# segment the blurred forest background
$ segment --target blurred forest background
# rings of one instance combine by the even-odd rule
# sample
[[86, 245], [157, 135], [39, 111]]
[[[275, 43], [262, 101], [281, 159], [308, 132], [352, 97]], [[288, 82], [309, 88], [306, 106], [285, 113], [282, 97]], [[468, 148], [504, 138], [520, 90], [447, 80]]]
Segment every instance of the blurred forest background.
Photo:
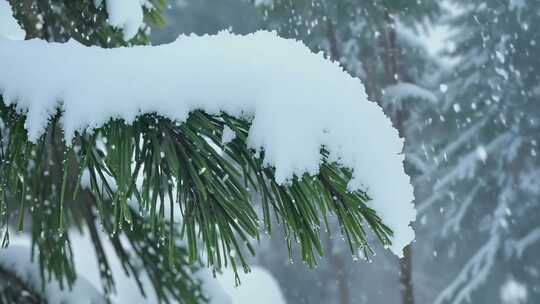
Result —
[[537, 29], [540, 24], [540, 1], [532, 0], [363, 1], [353, 0], [254, 0], [179, 0], [171, 2], [166, 14], [167, 26], [153, 30], [151, 37], [154, 44], [171, 42], [180, 34], [211, 34], [221, 30], [229, 30], [236, 33], [248, 33], [260, 29], [273, 29], [282, 36], [301, 40], [315, 51], [322, 51], [330, 58], [337, 61], [350, 73], [362, 79], [372, 100], [379, 102], [406, 140], [407, 169], [415, 186], [418, 217], [415, 226], [417, 237], [404, 260], [400, 261], [381, 247], [371, 261], [364, 261], [361, 255], [351, 255], [346, 243], [340, 241], [339, 226], [325, 242], [328, 254], [313, 271], [292, 262], [300, 259], [289, 257], [286, 243], [280, 237], [261, 240], [261, 249], [251, 262], [269, 269], [280, 283], [288, 303], [358, 304], [363, 303], [497, 303], [512, 304], [540, 302], [540, 218], [540, 169], [538, 155], [538, 141], [540, 132], [540, 34]]

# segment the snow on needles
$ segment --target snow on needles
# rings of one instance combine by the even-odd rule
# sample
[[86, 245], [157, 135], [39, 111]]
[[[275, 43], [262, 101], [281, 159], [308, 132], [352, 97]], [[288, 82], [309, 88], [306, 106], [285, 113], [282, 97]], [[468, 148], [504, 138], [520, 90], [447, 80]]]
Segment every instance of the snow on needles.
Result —
[[321, 160], [320, 150], [323, 145], [329, 153], [330, 161], [336, 161], [353, 170], [353, 178], [348, 186], [350, 190], [366, 189], [373, 200], [370, 204], [394, 232], [392, 251], [401, 257], [403, 247], [413, 240], [415, 234], [409, 225], [416, 215], [413, 204], [413, 191], [409, 178], [404, 171], [402, 150], [403, 142], [387, 117], [376, 103], [368, 101], [364, 87], [360, 80], [349, 75], [337, 64], [326, 60], [322, 53], [314, 54], [300, 42], [281, 38], [271, 32], [260, 31], [244, 36], [223, 32], [209, 36], [181, 36], [174, 42], [166, 45], [108, 49], [84, 46], [74, 41], [61, 44], [38, 40], [20, 41], [0, 40], [0, 92], [7, 104], [14, 104], [27, 114], [26, 126], [31, 141], [36, 141], [44, 131], [50, 117], [60, 106], [64, 112], [61, 123], [65, 131], [66, 139], [69, 143], [75, 132], [99, 127], [112, 118], [121, 118], [131, 123], [139, 114], [155, 112], [173, 120], [184, 122], [192, 110], [200, 109], [212, 114], [223, 112], [252, 120], [247, 143], [256, 150], [264, 149], [265, 164], [276, 167], [276, 180], [282, 184], [292, 177], [318, 173]]
[[0, 39], [3, 37], [8, 39], [15, 40], [23, 40], [25, 37], [25, 33], [20, 27], [15, 19], [14, 19], [12, 10], [10, 5], [8, 1], [4, 0], [0, 0]]
[[[146, 0], [106, 0], [105, 4], [108, 15], [108, 23], [113, 26], [122, 29], [124, 40], [128, 40], [134, 37], [143, 23], [143, 10], [142, 6]], [[100, 7], [102, 0], [94, 0], [95, 7]]]

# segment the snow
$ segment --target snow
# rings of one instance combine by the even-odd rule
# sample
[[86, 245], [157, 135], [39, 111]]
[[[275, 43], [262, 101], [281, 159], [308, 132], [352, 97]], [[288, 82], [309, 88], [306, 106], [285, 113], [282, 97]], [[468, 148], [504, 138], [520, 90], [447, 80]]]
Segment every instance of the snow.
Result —
[[229, 143], [230, 142], [236, 138], [236, 134], [230, 127], [226, 126], [225, 126], [223, 131], [222, 138], [222, 143], [225, 144]]
[[384, 97], [387, 102], [397, 103], [401, 107], [402, 101], [411, 98], [421, 99], [433, 103], [437, 103], [437, 97], [431, 92], [417, 85], [410, 83], [402, 82], [386, 87], [384, 90]]
[[273, 0], [254, 0], [254, 5], [257, 6], [271, 6], [273, 4]]
[[[202, 269], [194, 274], [197, 279], [201, 281], [204, 294], [210, 298], [209, 304], [250, 304], [256, 302], [260, 304], [286, 304], [284, 298], [277, 282], [269, 272], [262, 268], [254, 266], [248, 274], [240, 273], [241, 285], [235, 288], [234, 272], [230, 269], [226, 269], [215, 277], [209, 269]], [[100, 281], [99, 270], [92, 243], [86, 230], [82, 235], [79, 231], [73, 230], [69, 233], [73, 251], [74, 262], [77, 272], [77, 278], [72, 291], [62, 290], [55, 280], [46, 283], [42, 295], [50, 304], [71, 303], [91, 303], [95, 304], [106, 303]], [[111, 296], [112, 303], [158, 303], [149, 278], [141, 272], [141, 282], [147, 294], [147, 299], [142, 296], [133, 278], [126, 275], [118, 258], [109, 242], [103, 242], [104, 250], [107, 256], [116, 285], [116, 293]], [[0, 257], [0, 266], [16, 273], [20, 279], [28, 283], [36, 290], [41, 290], [41, 281], [37, 259], [30, 261], [30, 239], [23, 235], [15, 235], [9, 248], [2, 249]], [[101, 238], [107, 238], [103, 234]], [[81, 302], [81, 298], [87, 302]]]
[[241, 286], [235, 287], [234, 272], [227, 268], [222, 275], [218, 276], [218, 280], [224, 290], [231, 296], [232, 304], [246, 304], [250, 303], [265, 304], [285, 304], [286, 302], [277, 281], [273, 277], [269, 272], [262, 268], [254, 266], [249, 274], [240, 274]]
[[[104, 249], [108, 259], [115, 282], [116, 293], [111, 296], [112, 303], [151, 304], [161, 303], [158, 300], [149, 277], [143, 272], [140, 273], [141, 283], [146, 293], [146, 298], [144, 298], [132, 276], [126, 275], [121, 263], [110, 242], [103, 242]], [[97, 260], [94, 254], [93, 246], [87, 232], [83, 235], [75, 231], [70, 231], [70, 238], [74, 252], [74, 260], [76, 269], [81, 278], [81, 274], [102, 292]], [[231, 297], [213, 276], [210, 270], [203, 269], [193, 275], [201, 282], [202, 292], [210, 298], [209, 304], [237, 304], [231, 301]], [[103, 234], [102, 239], [107, 238]], [[247, 304], [248, 303], [237, 303], [239, 304]]]
[[497, 257], [500, 246], [503, 241], [500, 230], [505, 229], [500, 223], [505, 220], [507, 207], [508, 198], [502, 195], [498, 199], [498, 204], [495, 210], [490, 215], [492, 216], [489, 228], [489, 236], [487, 240], [463, 266], [456, 277], [451, 283], [446, 285], [442, 292], [438, 296], [433, 303], [435, 304], [450, 303], [456, 304], [461, 303], [470, 302], [472, 293], [485, 283], [498, 262]]
[[511, 249], [514, 251], [518, 258], [522, 258], [524, 251], [535, 244], [540, 241], [540, 227], [538, 227], [528, 232], [527, 235], [516, 241], [510, 242], [511, 246]]
[[[41, 290], [41, 284], [40, 269], [38, 263], [31, 261], [30, 240], [25, 240], [26, 245], [11, 245], [9, 248], [1, 249], [0, 262], [0, 266], [16, 274], [18, 278], [29, 284], [33, 290]], [[46, 284], [42, 296], [47, 299], [47, 303], [55, 304], [66, 303], [92, 303], [94, 304], [107, 303], [106, 300], [93, 284], [80, 275], [75, 282], [71, 291], [67, 289], [62, 290], [56, 281], [52, 280]], [[37, 262], [37, 257], [33, 260]], [[20, 244], [21, 239], [17, 240]], [[94, 263], [94, 269], [96, 268]]]
[[[122, 29], [123, 31], [124, 40], [129, 40], [135, 36], [143, 24], [143, 7], [146, 1], [142, 0], [106, 0], [105, 4], [108, 15], [108, 23], [114, 27]], [[102, 0], [94, 0], [95, 6], [98, 7], [102, 4]]]
[[500, 297], [503, 304], [517, 304], [526, 303], [528, 298], [528, 294], [527, 289], [525, 285], [513, 279], [508, 279], [501, 288], [500, 293]]
[[[476, 149], [462, 156], [459, 164], [450, 168], [442, 177], [438, 179], [434, 187], [436, 193], [444, 192], [444, 188], [451, 184], [456, 180], [460, 180], [473, 177], [478, 165], [479, 160], [484, 162], [490, 153], [507, 146], [513, 135], [508, 132], [500, 135], [487, 144], [481, 146], [480, 150]], [[481, 157], [486, 157], [483, 161]]]
[[[81, 299], [87, 299], [100, 298], [96, 296], [90, 297], [88, 293], [103, 295], [103, 293], [97, 260], [92, 242], [88, 232], [83, 229], [84, 235], [77, 230], [72, 230], [68, 232], [73, 252], [73, 260], [77, 273], [77, 277], [74, 290], [70, 292], [66, 290], [62, 291], [54, 280], [47, 282], [44, 297], [48, 299], [50, 303], [79, 303]], [[148, 277], [145, 273], [141, 273], [141, 283], [147, 295], [145, 299], [140, 292], [134, 279], [126, 274], [123, 267], [110, 242], [102, 242], [104, 251], [108, 259], [109, 265], [115, 281], [115, 287], [116, 293], [111, 296], [112, 303], [130, 303], [135, 304], [150, 303], [148, 304], [158, 303], [157, 298]], [[13, 269], [19, 271], [25, 271], [27, 267], [36, 273], [31, 277], [38, 291], [41, 284], [39, 273], [39, 266], [36, 262], [30, 263], [30, 247], [31, 243], [29, 239], [22, 237], [17, 237], [13, 240], [12, 244], [21, 246], [17, 254], [9, 254], [9, 250], [17, 246], [10, 245], [8, 249], [8, 254], [4, 254], [0, 255], [0, 264], [5, 263], [6, 259], [21, 259], [21, 263]], [[71, 296], [70, 301], [62, 301], [63, 297]], [[79, 290], [77, 287], [82, 281], [84, 285]], [[212, 304], [230, 304], [223, 301], [223, 303], [209, 303]], [[102, 240], [108, 237], [105, 235], [101, 235]], [[107, 303], [104, 301], [100, 302], [96, 301], [94, 303]], [[27, 264], [22, 264], [25, 260]], [[26, 281], [26, 277], [21, 277]], [[48, 291], [52, 288], [52, 292]]]
[[481, 187], [477, 184], [465, 197], [459, 207], [457, 212], [443, 224], [442, 233], [443, 237], [448, 235], [451, 228], [455, 234], [459, 232], [461, 228], [461, 224], [470, 207], [475, 201], [476, 195]]
[[[452, 27], [442, 22], [434, 22], [426, 20], [422, 22], [418, 22], [413, 26], [404, 23], [397, 18], [395, 26], [398, 39], [413, 47], [425, 50], [432, 60], [440, 64], [442, 68], [454, 66], [455, 62], [455, 59], [442, 53], [453, 50], [455, 46], [453, 42], [450, 38], [455, 32]], [[449, 15], [455, 15], [457, 8], [449, 1], [445, 1], [441, 4]]]
[[512, 10], [518, 10], [518, 11], [523, 9], [527, 7], [525, 0], [510, 0], [509, 3], [509, 9]]
[[439, 89], [443, 94], [447, 92], [448, 88], [449, 87], [445, 84], [440, 84]]
[[142, 113], [157, 113], [179, 122], [184, 122], [192, 110], [200, 109], [212, 114], [227, 113], [234, 116], [250, 119], [252, 123], [247, 141], [251, 148], [265, 151], [264, 164], [275, 167], [275, 177], [278, 183], [285, 183], [295, 176], [318, 173], [321, 160], [320, 150], [323, 145], [329, 153], [329, 159], [353, 170], [353, 178], [347, 188], [352, 191], [366, 188], [372, 199], [371, 206], [394, 232], [391, 250], [401, 257], [403, 248], [414, 239], [414, 233], [409, 224], [417, 216], [413, 205], [413, 189], [403, 167], [403, 141], [378, 105], [368, 100], [362, 82], [348, 74], [337, 64], [325, 59], [322, 53], [314, 54], [301, 42], [280, 38], [275, 33], [261, 31], [245, 36], [224, 32], [208, 36], [180, 36], [174, 43], [157, 46], [139, 46], [128, 48], [104, 49], [97, 47], [86, 47], [73, 40], [63, 44], [35, 40], [21, 41], [0, 40], [0, 92], [8, 104], [14, 104], [27, 115], [26, 127], [31, 141], [35, 142], [43, 133], [50, 117], [59, 107], [64, 111], [61, 121], [67, 143], [71, 141], [76, 131], [92, 130], [115, 118], [120, 118], [129, 123]]
[[484, 146], [479, 146], [476, 148], [476, 152], [478, 157], [481, 161], [485, 163], [487, 159], [488, 155], [488, 154]]
[[[209, 300], [209, 304], [249, 304], [252, 302], [241, 303], [237, 303], [233, 302], [230, 294], [226, 292], [224, 288], [221, 284], [219, 280], [214, 276], [210, 270], [206, 269], [202, 269], [202, 270], [196, 273], [195, 275], [202, 283], [201, 287], [204, 294]], [[234, 283], [234, 277], [233, 280]]]
[[24, 40], [25, 36], [25, 32], [21, 28], [13, 16], [13, 13], [10, 4], [5, 0], [0, 0], [0, 39], [5, 38], [12, 40]]

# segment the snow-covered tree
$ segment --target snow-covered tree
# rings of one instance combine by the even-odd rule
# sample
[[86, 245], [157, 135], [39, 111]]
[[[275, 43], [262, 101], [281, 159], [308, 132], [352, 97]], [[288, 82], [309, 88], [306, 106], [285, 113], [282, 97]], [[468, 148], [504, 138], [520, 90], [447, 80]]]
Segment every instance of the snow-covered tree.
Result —
[[[15, 14], [29, 38], [45, 39], [21, 41], [21, 29], [0, 33], [0, 202], [3, 245], [7, 247], [13, 230], [30, 232], [32, 256], [37, 258], [42, 291], [48, 281], [54, 281], [63, 289], [79, 283], [71, 237], [76, 229], [90, 235], [97, 259], [105, 297], [114, 292], [115, 282], [106, 245], [112, 248], [126, 274], [133, 277], [143, 292], [142, 277], [147, 278], [158, 301], [196, 303], [207, 300], [193, 271], [203, 264], [217, 271], [229, 265], [236, 271], [238, 264], [247, 270], [245, 251], [256, 252], [251, 240], [259, 238], [260, 229], [272, 230], [272, 217], [281, 223], [289, 247], [298, 242], [302, 260], [310, 265], [324, 252], [320, 233], [327, 223], [327, 214], [334, 214], [351, 251], [371, 252], [366, 229], [370, 228], [380, 242], [399, 255], [414, 236], [409, 222], [414, 219], [412, 188], [403, 170], [402, 141], [378, 106], [367, 100], [361, 82], [297, 42], [286, 40], [265, 31], [242, 37], [225, 32], [207, 37], [185, 36], [170, 44], [156, 47], [135, 45], [147, 43], [148, 26], [142, 20], [159, 25], [162, 1], [104, 1], [13, 1]], [[14, 272], [13, 263], [0, 262], [0, 275], [15, 283], [0, 291], [8, 301], [22, 294], [43, 295], [35, 281]], [[13, 20], [8, 2], [0, 1], [1, 22]], [[252, 190], [262, 198], [262, 216], [258, 215], [252, 205]], [[371, 126], [378, 132], [366, 132]]]
[[[539, 265], [532, 248], [538, 248], [540, 233], [535, 215], [539, 212], [539, 200], [538, 182], [539, 178], [538, 139], [540, 128], [539, 86], [540, 82], [539, 34], [533, 27], [540, 23], [540, 2], [525, 1], [454, 1], [456, 16], [449, 22], [455, 33], [450, 37], [456, 48], [451, 54], [457, 62], [448, 77], [448, 87], [444, 96], [445, 102], [439, 117], [433, 116], [433, 128], [443, 128], [445, 137], [433, 137], [426, 150], [427, 159], [433, 160], [423, 178], [433, 181], [433, 189], [419, 206], [420, 217], [427, 215], [428, 220], [439, 222], [436, 218], [443, 217], [442, 226], [438, 230], [438, 262], [456, 266], [454, 272], [445, 270], [446, 283], [434, 303], [499, 302], [499, 292], [490, 288], [502, 285], [508, 277], [525, 279], [536, 277]], [[529, 304], [536, 301], [528, 298]], [[506, 272], [507, 276], [499, 275]]]

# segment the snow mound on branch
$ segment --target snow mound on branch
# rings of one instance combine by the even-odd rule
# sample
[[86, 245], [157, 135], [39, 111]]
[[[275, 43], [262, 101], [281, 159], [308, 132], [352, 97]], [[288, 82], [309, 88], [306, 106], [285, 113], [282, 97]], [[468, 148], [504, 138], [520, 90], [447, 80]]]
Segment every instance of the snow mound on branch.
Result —
[[[0, 267], [16, 274], [18, 279], [29, 285], [34, 291], [41, 291], [42, 283], [39, 265], [32, 261], [30, 245], [25, 246], [13, 246], [0, 250]], [[71, 303], [78, 303], [83, 299], [88, 303], [99, 304], [103, 304], [107, 303], [105, 297], [96, 289], [94, 285], [84, 278], [79, 276], [70, 290], [65, 286], [63, 290], [55, 279], [45, 283], [45, 288], [40, 295], [45, 298], [47, 302], [52, 304]], [[25, 243], [31, 243], [27, 239]]]
[[25, 36], [25, 33], [18, 24], [13, 15], [12, 9], [9, 3], [5, 0], [0, 0], [0, 39], [5, 38], [13, 40], [24, 40]]
[[230, 269], [225, 269], [222, 274], [218, 276], [218, 280], [225, 292], [231, 297], [234, 304], [248, 303], [267, 304], [285, 304], [286, 302], [279, 285], [275, 278], [266, 269], [256, 266], [252, 266], [250, 273], [239, 273], [241, 283], [239, 286], [235, 286], [235, 273]]
[[[106, 0], [105, 4], [108, 15], [108, 23], [112, 26], [122, 29], [124, 40], [129, 40], [135, 36], [143, 24], [143, 9], [142, 7], [146, 1], [144, 0]], [[95, 6], [98, 7], [102, 4], [102, 0], [94, 0]]]
[[[50, 304], [78, 303], [108, 304], [101, 282], [99, 266], [92, 241], [87, 230], [85, 228], [81, 234], [79, 230], [71, 230], [69, 234], [73, 252], [73, 261], [78, 275], [71, 291], [65, 285], [63, 290], [56, 280], [41, 281], [39, 264], [37, 262], [37, 251], [32, 261], [31, 257], [31, 239], [26, 235], [17, 234], [13, 237], [10, 247], [6, 249], [0, 249], [0, 267], [16, 274], [18, 279], [27, 284]], [[136, 282], [132, 276], [126, 274], [121, 262], [110, 242], [103, 242], [103, 248], [108, 260], [115, 283], [115, 293], [110, 295], [112, 303], [132, 303], [159, 304], [158, 299], [149, 277], [144, 271], [140, 273], [141, 284], [146, 292], [146, 297], [142, 294]], [[210, 297], [209, 304], [247, 304], [253, 302], [232, 302], [231, 296], [208, 269], [203, 269], [193, 274], [201, 282], [201, 286], [205, 295]], [[131, 246], [125, 246], [126, 251], [132, 250]], [[46, 288], [41, 291], [42, 283]], [[99, 234], [102, 239], [107, 236]]]
[[36, 141], [43, 133], [50, 117], [60, 107], [63, 111], [61, 123], [65, 131], [66, 141], [70, 142], [75, 132], [96, 128], [113, 118], [123, 118], [129, 123], [142, 113], [158, 113], [172, 120], [184, 122], [191, 111], [200, 109], [212, 114], [224, 112], [234, 116], [253, 119], [247, 140], [251, 148], [265, 151], [264, 163], [276, 169], [276, 180], [283, 184], [295, 176], [318, 173], [321, 160], [320, 150], [323, 145], [329, 153], [329, 158], [353, 170], [353, 178], [348, 186], [351, 191], [365, 189], [373, 199], [370, 204], [394, 233], [392, 251], [401, 256], [403, 247], [413, 241], [414, 233], [409, 224], [417, 216], [413, 205], [413, 189], [403, 167], [403, 142], [387, 117], [376, 103], [368, 101], [363, 83], [345, 72], [340, 66], [325, 59], [322, 53], [314, 54], [303, 43], [278, 37], [275, 33], [261, 31], [244, 36], [223, 32], [209, 36], [181, 36], [174, 42], [166, 45], [108, 49], [84, 46], [74, 41], [63, 44], [35, 40], [23, 41], [0, 40], [0, 92], [7, 104], [14, 104], [27, 115], [26, 127], [31, 141]]

